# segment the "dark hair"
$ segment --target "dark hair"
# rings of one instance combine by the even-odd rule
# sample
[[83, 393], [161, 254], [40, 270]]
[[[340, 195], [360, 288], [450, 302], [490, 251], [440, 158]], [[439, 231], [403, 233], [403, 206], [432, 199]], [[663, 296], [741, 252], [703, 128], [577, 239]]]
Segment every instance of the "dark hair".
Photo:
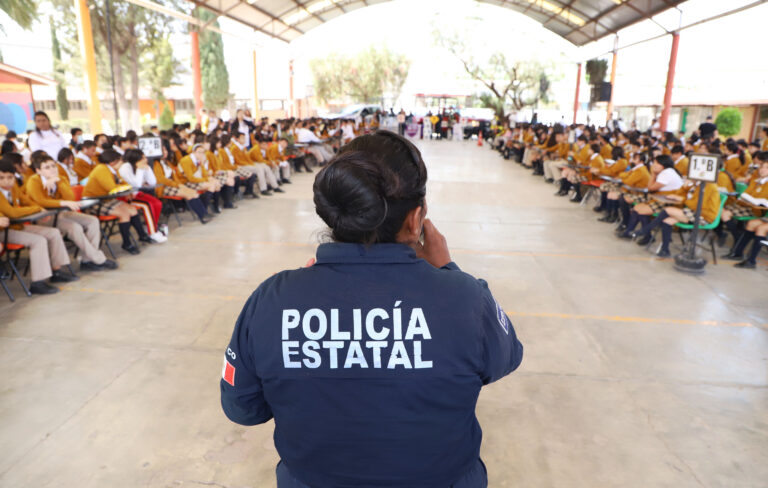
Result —
[[121, 155], [116, 151], [112, 149], [105, 149], [98, 157], [98, 161], [103, 164], [107, 164], [108, 165], [116, 161], [121, 159]]
[[75, 127], [77, 128], [72, 128], [70, 131], [71, 136], [73, 137], [79, 132], [83, 132], [81, 128], [79, 128]]
[[96, 143], [94, 141], [90, 140], [85, 140], [81, 145], [81, 150], [84, 149], [86, 149], [92, 147], [96, 147]]
[[[33, 114], [33, 119], [39, 116], [44, 116], [48, 121], [50, 126], [50, 119], [46, 112], [42, 111], [38, 111]], [[35, 125], [35, 133], [36, 131], [39, 135], [43, 135], [42, 134], [39, 128]], [[53, 133], [58, 135], [58, 133], [51, 125], [50, 129]]]
[[670, 168], [674, 168], [674, 163], [672, 159], [667, 155], [660, 154], [662, 155], [659, 155], [654, 158], [656, 163], [660, 164], [662, 166], [666, 169]]
[[5, 139], [0, 147], [0, 155], [4, 155], [9, 153], [13, 153], [17, 151], [17, 147], [16, 145], [13, 141]]
[[768, 162], [768, 151], [760, 151], [755, 154], [755, 159], [759, 160], [763, 163], [764, 163]]
[[43, 163], [49, 161], [53, 161], [53, 158], [46, 152], [42, 150], [38, 150], [33, 152], [30, 156], [30, 163], [32, 168], [36, 169], [40, 169]]
[[10, 139], [15, 138], [17, 137], [17, 133], [15, 131], [11, 130], [6, 133], [6, 139]]
[[406, 139], [389, 131], [380, 130], [375, 133], [358, 137], [344, 147], [325, 168], [318, 173], [313, 187], [316, 212], [332, 230], [332, 236], [335, 241], [361, 244], [394, 243], [408, 212], [423, 205], [426, 192], [427, 169], [417, 148]]
[[127, 150], [123, 156], [123, 160], [131, 165], [134, 171], [136, 170], [136, 164], [144, 158], [144, 154], [142, 150], [132, 148]]
[[638, 159], [642, 164], [645, 164], [646, 160], [646, 156], [644, 153], [638, 152], [634, 154], [634, 157]]
[[0, 173], [6, 173], [15, 174], [16, 170], [14, 165], [15, 164], [10, 161], [10, 159], [9, 159], [4, 158], [0, 159]]
[[59, 162], [63, 162], [70, 157], [74, 156], [73, 152], [68, 148], [67, 149], [66, 147], [61, 149], [57, 155], [57, 159]]
[[614, 159], [614, 161], [618, 161], [620, 159], [625, 157], [625, 155], [623, 147], [619, 146], [615, 146], [612, 150], [612, 159]]
[[594, 143], [590, 145], [590, 149], [591, 148], [593, 152], [598, 154], [601, 152], [601, 148], [599, 144]]
[[228, 146], [231, 141], [231, 137], [230, 134], [226, 133], [223, 133], [221, 137], [222, 148], [224, 148]]
[[684, 148], [680, 145], [676, 145], [672, 147], [670, 152], [673, 154], [684, 154]]
[[137, 141], [138, 137], [136, 132], [134, 130], [130, 130], [126, 132], [126, 134], [125, 139], [131, 143]]

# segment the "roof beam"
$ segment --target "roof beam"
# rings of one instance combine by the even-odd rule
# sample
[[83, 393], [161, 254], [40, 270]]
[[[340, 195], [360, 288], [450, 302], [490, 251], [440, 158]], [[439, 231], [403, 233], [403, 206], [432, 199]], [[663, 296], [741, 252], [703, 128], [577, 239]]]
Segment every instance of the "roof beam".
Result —
[[208, 10], [219, 16], [223, 16], [229, 18], [271, 37], [276, 38], [287, 43], [290, 41], [278, 35], [271, 33], [260, 27], [250, 23], [229, 13], [225, 13], [220, 10], [210, 6], [199, 0], [189, 0], [198, 7]]
[[311, 16], [316, 18], [317, 19], [322, 23], [323, 23], [327, 22], [321, 17], [317, 14], [309, 11], [305, 4], [296, 0], [292, 0], [295, 5], [300, 9], [304, 11]]

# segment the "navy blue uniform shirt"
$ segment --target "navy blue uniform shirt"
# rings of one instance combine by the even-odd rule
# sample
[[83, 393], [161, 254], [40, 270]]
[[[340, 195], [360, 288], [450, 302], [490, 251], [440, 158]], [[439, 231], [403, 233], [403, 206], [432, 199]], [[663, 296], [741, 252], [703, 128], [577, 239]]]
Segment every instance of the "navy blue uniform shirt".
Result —
[[453, 262], [440, 269], [419, 258], [409, 246], [398, 244], [363, 245], [335, 243], [319, 245], [315, 266], [280, 273], [262, 283], [248, 300], [237, 321], [225, 358], [220, 398], [224, 412], [233, 422], [251, 426], [275, 419], [274, 443], [283, 462], [297, 479], [314, 488], [339, 487], [448, 487], [472, 467], [479, 457], [482, 432], [474, 412], [480, 388], [514, 371], [522, 361], [523, 349], [507, 316], [492, 296], [485, 282], [461, 271]]

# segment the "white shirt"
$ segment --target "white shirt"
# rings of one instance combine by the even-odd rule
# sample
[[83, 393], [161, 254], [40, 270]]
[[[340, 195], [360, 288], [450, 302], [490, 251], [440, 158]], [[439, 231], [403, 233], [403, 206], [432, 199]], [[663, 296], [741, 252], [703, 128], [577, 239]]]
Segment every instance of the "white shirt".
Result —
[[28, 141], [30, 150], [33, 152], [37, 150], [44, 150], [51, 158], [56, 159], [60, 150], [66, 146], [64, 139], [59, 133], [53, 130], [46, 130], [39, 133], [36, 131], [31, 132]]
[[131, 185], [135, 190], [144, 187], [154, 187], [156, 184], [156, 179], [152, 170], [148, 168], [139, 168], [134, 172], [133, 168], [130, 163], [125, 162], [119, 169], [119, 173], [122, 179], [127, 183]]
[[226, 148], [224, 148], [227, 155], [231, 164], [234, 164], [234, 158], [231, 152], [227, 146]]
[[5, 197], [8, 202], [12, 205], [13, 205], [12, 197], [11, 196], [11, 192], [0, 188], [0, 193], [2, 193]]
[[681, 188], [683, 184], [683, 180], [679, 174], [672, 168], [666, 168], [659, 173], [656, 178], [656, 182], [664, 185], [658, 191], [665, 191], [663, 192], [673, 191], [677, 190]]
[[57, 163], [60, 167], [64, 169], [68, 176], [70, 185], [77, 185], [79, 182], [79, 178], [77, 174], [71, 168], [66, 165], [62, 163], [57, 161]]
[[355, 137], [354, 131], [352, 126], [348, 124], [349, 125], [345, 125], [342, 131], [345, 139], [354, 139]]
[[304, 128], [299, 128], [297, 131], [297, 142], [302, 143], [314, 142], [323, 143], [313, 132], [308, 129]]

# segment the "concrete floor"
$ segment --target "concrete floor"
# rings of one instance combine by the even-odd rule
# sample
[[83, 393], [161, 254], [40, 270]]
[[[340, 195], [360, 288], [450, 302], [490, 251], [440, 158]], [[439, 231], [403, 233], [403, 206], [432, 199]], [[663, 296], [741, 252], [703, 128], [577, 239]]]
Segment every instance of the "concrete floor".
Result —
[[[483, 453], [493, 487], [768, 487], [768, 280], [765, 260], [758, 271], [739, 271], [726, 264], [710, 266], [699, 278], [678, 274], [669, 260], [658, 260], [633, 244], [617, 241], [591, 210], [551, 196], [555, 189], [487, 149], [461, 142], [421, 143], [430, 172], [429, 213], [448, 240], [454, 258], [464, 270], [488, 280], [496, 297], [509, 313], [527, 352], [519, 371], [483, 390], [477, 410], [485, 435]], [[120, 256], [120, 271], [87, 275], [55, 296], [29, 299], [20, 295], [13, 306], [0, 295], [0, 487], [274, 487], [275, 454], [271, 424], [246, 429], [230, 423], [220, 410], [218, 388], [223, 352], [244, 299], [264, 279], [280, 269], [304, 265], [324, 228], [313, 212], [310, 175], [299, 174], [287, 194], [245, 203], [205, 227], [190, 223], [173, 230], [169, 243], [145, 249], [140, 256]]]

